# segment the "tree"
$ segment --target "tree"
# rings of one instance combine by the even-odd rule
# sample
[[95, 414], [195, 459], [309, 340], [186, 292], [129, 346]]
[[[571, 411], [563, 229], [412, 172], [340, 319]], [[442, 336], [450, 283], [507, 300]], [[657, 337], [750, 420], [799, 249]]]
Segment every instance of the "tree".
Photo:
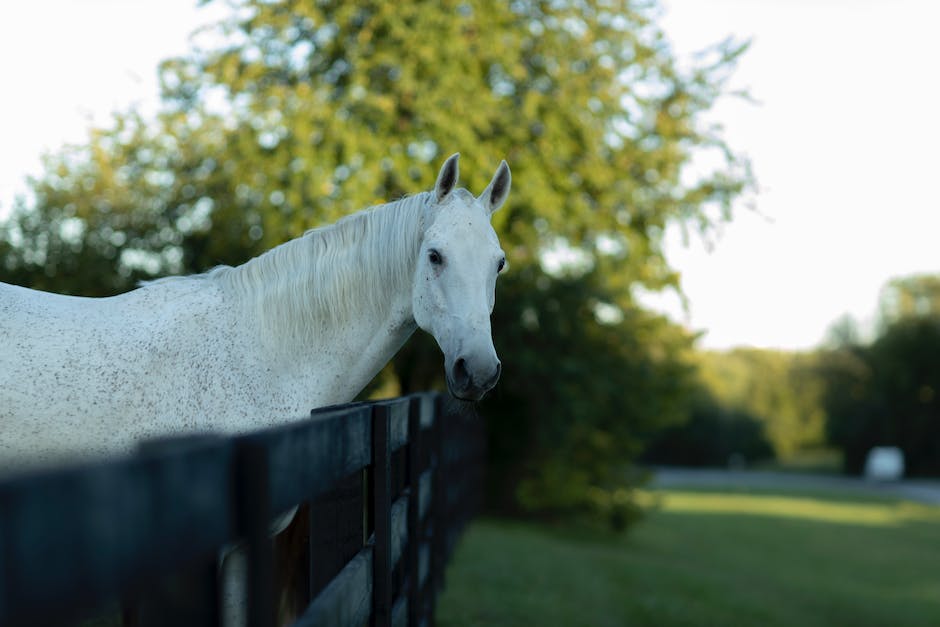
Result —
[[[729, 218], [733, 200], [752, 183], [748, 161], [730, 149], [703, 115], [724, 92], [725, 80], [745, 46], [728, 40], [711, 49], [689, 70], [680, 69], [655, 21], [656, 6], [629, 0], [530, 1], [452, 0], [444, 3], [232, 0], [232, 18], [214, 28], [189, 55], [162, 64], [163, 110], [153, 122], [128, 111], [80, 145], [49, 158], [44, 176], [33, 182], [36, 204], [20, 207], [0, 238], [4, 277], [58, 291], [102, 294], [128, 288], [135, 280], [166, 273], [201, 271], [220, 263], [237, 263], [308, 228], [372, 204], [431, 187], [440, 158], [460, 149], [466, 188], [481, 191], [499, 158], [508, 159], [516, 182], [508, 205], [493, 218], [513, 270], [497, 296], [496, 346], [507, 357], [503, 391], [487, 406], [496, 463], [512, 467], [509, 490], [514, 496], [542, 475], [548, 460], [571, 459], [568, 466], [629, 460], [644, 426], [670, 419], [684, 383], [684, 349], [692, 338], [635, 306], [632, 286], [659, 289], [679, 283], [662, 254], [662, 233], [670, 222], [707, 233], [716, 220]], [[439, 370], [411, 366], [439, 361], [429, 343], [418, 341], [395, 364], [404, 391], [438, 384]], [[501, 449], [506, 430], [516, 430], [520, 448]], [[582, 484], [606, 489], [606, 479], [588, 471]], [[564, 368], [543, 370], [546, 355], [557, 356]], [[514, 424], [510, 407], [530, 412]], [[553, 254], [575, 262], [550, 263]], [[528, 365], [513, 373], [511, 363]]]
[[870, 345], [847, 346], [823, 354], [821, 370], [826, 383], [825, 405], [828, 418], [827, 431], [830, 441], [843, 451], [846, 472], [861, 473], [870, 448], [881, 445], [899, 446], [904, 453], [907, 473], [911, 475], [940, 475], [940, 404], [936, 395], [940, 387], [940, 364], [936, 359], [940, 346], [940, 319], [932, 316], [912, 316], [895, 321]]
[[112, 295], [132, 288], [138, 281], [168, 274], [201, 272], [219, 264], [237, 264], [262, 251], [252, 196], [239, 181], [244, 173], [227, 158], [227, 132], [220, 118], [205, 118], [197, 128], [191, 125], [196, 114], [166, 113], [149, 122], [133, 111], [115, 116], [112, 128], [92, 130], [87, 144], [68, 146], [44, 158], [44, 176], [30, 182], [35, 201], [29, 205], [21, 200], [15, 205], [13, 215], [0, 231], [0, 268], [6, 281], [55, 292], [93, 296]]
[[838, 343], [821, 354], [819, 371], [825, 384], [825, 407], [827, 415], [827, 434], [831, 442], [843, 451], [846, 472], [859, 473], [863, 470], [867, 454], [875, 445], [899, 446], [905, 454], [906, 472], [912, 475], [940, 475], [940, 406], [936, 397], [940, 384], [940, 369], [936, 357], [940, 349], [940, 277], [933, 275], [915, 275], [891, 280], [882, 289], [880, 331], [873, 341], [864, 343], [856, 338]]
[[650, 463], [689, 466], [712, 466], [723, 467], [741, 465], [773, 459], [774, 451], [765, 434], [766, 422], [742, 410], [722, 404], [714, 399], [706, 389], [700, 389], [694, 396], [688, 421], [664, 428], [652, 441], [644, 454], [644, 459]]
[[603, 293], [603, 275], [597, 272], [539, 284], [531, 269], [507, 276], [492, 326], [498, 330], [497, 344], [504, 355], [503, 383], [493, 396], [482, 403], [480, 412], [486, 417], [490, 439], [489, 493], [498, 509], [554, 517], [586, 512], [602, 512], [615, 525], [630, 512], [623, 509], [630, 461], [636, 458], [649, 438], [664, 426], [684, 421], [693, 370], [689, 358], [692, 339], [686, 332], [655, 315], [633, 308], [618, 320], [605, 319], [596, 307], [598, 296]]
[[762, 428], [777, 457], [786, 460], [801, 450], [818, 447], [824, 443], [825, 415], [822, 405], [822, 383], [817, 375], [815, 355], [749, 348], [740, 348], [725, 352], [705, 352], [698, 355], [699, 373], [703, 385], [718, 406], [725, 412], [735, 412], [755, 418], [762, 423]]
[[927, 316], [940, 317], [940, 275], [923, 274], [896, 278], [888, 282], [881, 290], [880, 307], [881, 325], [886, 327], [900, 319], [921, 316]]

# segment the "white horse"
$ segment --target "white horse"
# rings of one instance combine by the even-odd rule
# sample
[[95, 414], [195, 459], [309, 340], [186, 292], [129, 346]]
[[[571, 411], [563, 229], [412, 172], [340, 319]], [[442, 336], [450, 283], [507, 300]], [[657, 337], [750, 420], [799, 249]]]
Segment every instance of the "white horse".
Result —
[[[237, 267], [219, 267], [203, 275], [159, 279], [123, 295], [98, 299], [56, 295], [0, 283], [0, 474], [64, 461], [111, 456], [131, 452], [141, 440], [157, 436], [210, 431], [238, 433], [306, 417], [312, 408], [351, 401], [419, 327], [433, 335], [443, 352], [447, 384], [455, 397], [476, 401], [497, 383], [501, 368], [492, 343], [490, 324], [497, 275], [506, 264], [489, 216], [503, 204], [511, 187], [510, 171], [504, 160], [479, 198], [456, 186], [459, 154], [445, 161], [433, 190], [350, 215], [333, 225], [311, 231]], [[243, 625], [244, 552], [236, 549], [225, 558], [225, 616], [227, 625]], [[272, 526], [276, 534], [292, 520], [293, 509]]]
[[458, 187], [458, 153], [444, 162], [433, 191], [421, 193], [348, 216], [333, 225], [311, 231], [237, 267], [219, 267], [199, 276], [163, 278], [116, 297], [98, 299], [56, 295], [0, 283], [0, 473], [36, 465], [131, 452], [142, 439], [196, 431], [242, 432], [298, 419], [314, 408], [353, 400], [418, 327], [434, 335], [443, 353], [446, 379], [453, 396], [476, 401], [496, 384], [501, 367], [493, 346], [490, 324], [496, 278], [506, 261], [489, 218], [506, 200], [512, 179], [504, 160], [479, 198]]

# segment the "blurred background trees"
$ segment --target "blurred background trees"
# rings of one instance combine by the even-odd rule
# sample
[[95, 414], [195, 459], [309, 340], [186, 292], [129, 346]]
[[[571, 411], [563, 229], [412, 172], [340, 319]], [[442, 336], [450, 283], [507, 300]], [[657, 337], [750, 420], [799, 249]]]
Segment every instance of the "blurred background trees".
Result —
[[696, 353], [698, 390], [690, 406], [689, 419], [660, 431], [643, 455], [647, 462], [710, 466], [775, 460], [781, 467], [831, 467], [832, 456], [825, 451], [838, 451], [842, 471], [861, 475], [869, 451], [876, 446], [898, 446], [904, 454], [908, 476], [940, 476], [940, 406], [936, 397], [940, 376], [940, 277], [931, 274], [896, 278], [883, 287], [880, 308], [881, 315], [872, 338], [866, 339], [858, 324], [849, 317], [834, 321], [828, 344], [811, 352], [786, 352], [748, 348], [721, 352], [709, 351]]
[[791, 465], [807, 453], [825, 446], [825, 415], [822, 404], [823, 383], [815, 372], [815, 355], [753, 348], [738, 348], [727, 351], [700, 351], [696, 353], [696, 393], [692, 400], [689, 421], [670, 427], [656, 436], [645, 456], [646, 461], [663, 464], [722, 466], [728, 465], [747, 466], [772, 460]]
[[866, 343], [853, 334], [843, 335], [832, 347], [820, 353], [818, 372], [825, 384], [824, 407], [828, 417], [827, 430], [828, 440], [843, 452], [845, 471], [859, 474], [863, 469], [867, 453], [874, 446], [897, 446], [904, 452], [907, 474], [915, 476], [940, 476], [940, 401], [937, 397], [940, 383], [940, 276], [919, 276], [894, 279], [882, 291], [880, 330], [874, 340]]
[[[498, 285], [493, 337], [505, 367], [500, 385], [480, 409], [489, 423], [492, 505], [500, 510], [550, 516], [597, 510], [620, 521], [628, 514], [632, 463], [652, 441], [652, 451], [684, 451], [685, 463], [724, 463], [735, 453], [750, 462], [769, 455], [784, 459], [824, 443], [827, 434], [840, 445], [866, 421], [843, 384], [871, 376], [868, 358], [907, 360], [905, 351], [931, 338], [929, 326], [887, 332], [878, 348], [844, 347], [816, 356], [752, 350], [695, 354], [693, 334], [638, 305], [634, 290], [677, 289], [679, 280], [662, 255], [662, 237], [668, 224], [707, 236], [715, 224], [730, 217], [733, 203], [753, 182], [748, 163], [706, 119], [745, 45], [721, 41], [690, 64], [677, 62], [656, 22], [656, 5], [628, 0], [412, 3], [232, 0], [229, 19], [196, 36], [191, 53], [161, 65], [162, 106], [155, 117], [133, 110], [117, 113], [108, 127], [93, 129], [86, 142], [49, 155], [28, 199], [21, 199], [0, 230], [0, 280], [57, 292], [99, 296], [130, 290], [139, 280], [239, 263], [309, 229], [365, 207], [431, 188], [441, 161], [454, 151], [462, 152], [462, 185], [479, 193], [502, 157], [511, 164], [515, 183], [508, 205], [493, 217], [512, 268]], [[432, 341], [418, 334], [376, 382], [392, 393], [442, 386], [440, 356]], [[924, 435], [936, 387], [926, 364], [912, 380], [884, 382], [930, 400], [912, 404], [903, 433]], [[898, 311], [908, 312], [909, 286], [899, 284]], [[932, 285], [919, 281], [917, 295]], [[701, 429], [720, 436], [698, 437]]]

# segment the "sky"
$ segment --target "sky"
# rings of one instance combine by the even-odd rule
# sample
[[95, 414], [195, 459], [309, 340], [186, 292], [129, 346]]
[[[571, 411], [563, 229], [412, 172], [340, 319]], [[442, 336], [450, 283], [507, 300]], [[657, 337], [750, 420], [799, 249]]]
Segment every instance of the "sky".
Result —
[[936, 187], [940, 162], [940, 39], [936, 35], [940, 4], [931, 0], [668, 0], [662, 23], [677, 52], [684, 54], [730, 35], [753, 42], [736, 71], [732, 86], [747, 87], [758, 105], [726, 100], [713, 113], [725, 126], [728, 144], [750, 155], [760, 187], [753, 212], [741, 208], [709, 254], [701, 241], [684, 247], [676, 230], [669, 234], [666, 257], [682, 274], [682, 285], [691, 307], [685, 315], [672, 299], [658, 303], [695, 329], [705, 329], [702, 345], [716, 349], [739, 345], [793, 349], [806, 349], [824, 340], [830, 324], [847, 313], [869, 328], [874, 321], [880, 289], [891, 277], [919, 273], [940, 273], [940, 199]]
[[[743, 203], [710, 247], [696, 238], [686, 243], [676, 228], [666, 232], [666, 257], [681, 274], [687, 309], [674, 295], [646, 296], [643, 301], [702, 334], [701, 347], [720, 349], [741, 346], [804, 350], [824, 341], [829, 325], [847, 313], [866, 325], [874, 324], [880, 288], [892, 277], [921, 273], [940, 273], [940, 196], [936, 189], [940, 159], [940, 86], [936, 67], [940, 57], [940, 3], [930, 0], [664, 0], [661, 23], [680, 59], [729, 36], [752, 42], [730, 84], [749, 90], [756, 104], [730, 98], [721, 101], [709, 117], [724, 126], [727, 143], [750, 157], [760, 187], [747, 208]], [[197, 8], [194, 0], [33, 0], [0, 6], [0, 81], [5, 93], [0, 102], [0, 217], [7, 213], [15, 195], [26, 191], [25, 176], [40, 173], [40, 154], [85, 138], [89, 124], [106, 122], [110, 111], [134, 104], [152, 110], [157, 98], [156, 66], [162, 59], [187, 52], [189, 33], [219, 15], [218, 7]]]

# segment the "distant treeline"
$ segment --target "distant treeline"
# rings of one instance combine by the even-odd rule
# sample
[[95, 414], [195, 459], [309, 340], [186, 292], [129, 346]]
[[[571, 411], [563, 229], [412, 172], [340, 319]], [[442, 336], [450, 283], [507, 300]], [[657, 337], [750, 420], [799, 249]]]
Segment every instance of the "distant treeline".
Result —
[[891, 281], [882, 292], [880, 329], [872, 340], [864, 340], [851, 319], [844, 318], [833, 325], [827, 345], [813, 352], [788, 352], [752, 349], [699, 353], [697, 362], [700, 388], [690, 405], [688, 421], [668, 428], [653, 437], [644, 457], [651, 462], [696, 465], [720, 465], [751, 462], [774, 458], [785, 462], [812, 450], [828, 447], [841, 451], [844, 471], [859, 474], [872, 446], [899, 446], [905, 454], [908, 475], [940, 475], [940, 405], [936, 396], [940, 388], [940, 276], [913, 276]]

